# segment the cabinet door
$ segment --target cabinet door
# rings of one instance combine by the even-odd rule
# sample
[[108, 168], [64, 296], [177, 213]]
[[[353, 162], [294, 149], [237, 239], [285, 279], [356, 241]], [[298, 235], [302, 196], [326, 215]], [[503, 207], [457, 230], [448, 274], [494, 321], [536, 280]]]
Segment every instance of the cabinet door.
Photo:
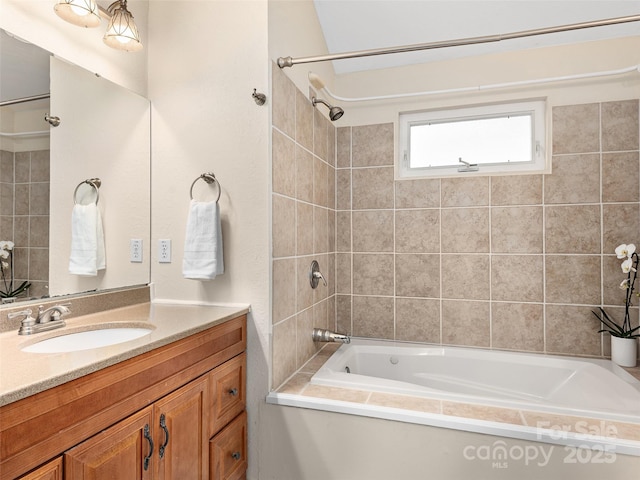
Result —
[[154, 427], [158, 450], [156, 476], [157, 480], [208, 480], [208, 442], [207, 427], [209, 420], [209, 413], [207, 408], [209, 404], [208, 393], [208, 376], [204, 376], [190, 383], [164, 398], [154, 404]]
[[62, 456], [55, 459], [40, 467], [34, 471], [20, 478], [19, 480], [63, 480], [62, 471], [62, 464], [63, 466]]
[[245, 478], [245, 474], [247, 467], [247, 416], [245, 411], [210, 440], [210, 480], [239, 480]]
[[148, 407], [122, 421], [64, 453], [65, 480], [146, 480], [151, 479], [152, 466], [150, 457], [155, 456], [152, 440], [152, 408]]
[[246, 396], [246, 354], [244, 353], [226, 362], [222, 365], [211, 372], [211, 379], [210, 383], [212, 407], [211, 408], [211, 417], [209, 435], [211, 437], [240, 413], [245, 410]]

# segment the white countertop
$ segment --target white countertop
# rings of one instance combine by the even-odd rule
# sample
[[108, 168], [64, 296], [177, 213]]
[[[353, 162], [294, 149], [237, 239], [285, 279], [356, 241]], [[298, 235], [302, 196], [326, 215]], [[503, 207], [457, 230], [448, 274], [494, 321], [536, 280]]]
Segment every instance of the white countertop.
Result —
[[[23, 336], [19, 335], [16, 330], [0, 334], [0, 407], [128, 359], [215, 326], [249, 312], [249, 306], [223, 306], [144, 303], [83, 316], [66, 318], [66, 326], [52, 331]], [[20, 350], [26, 346], [48, 338], [84, 330], [102, 328], [106, 326], [143, 326], [152, 328], [151, 333], [140, 338], [122, 343], [94, 349], [63, 353], [28, 353]]]

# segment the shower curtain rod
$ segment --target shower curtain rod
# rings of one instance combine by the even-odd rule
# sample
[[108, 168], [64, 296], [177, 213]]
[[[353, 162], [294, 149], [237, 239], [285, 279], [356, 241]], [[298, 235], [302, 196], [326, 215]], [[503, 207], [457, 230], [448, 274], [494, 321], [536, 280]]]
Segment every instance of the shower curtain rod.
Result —
[[364, 57], [371, 56], [419, 51], [449, 47], [488, 43], [539, 35], [569, 31], [604, 26], [640, 21], [640, 14], [566, 25], [521, 31], [498, 35], [492, 35], [426, 43], [395, 47], [365, 50], [307, 57], [294, 58], [290, 56], [277, 58], [277, 63], [280, 68], [291, 67], [297, 64], [320, 62]]
[[7, 100], [0, 103], [0, 107], [29, 102], [32, 101], [50, 98], [50, 93], [35, 95], [16, 99], [12, 100]]

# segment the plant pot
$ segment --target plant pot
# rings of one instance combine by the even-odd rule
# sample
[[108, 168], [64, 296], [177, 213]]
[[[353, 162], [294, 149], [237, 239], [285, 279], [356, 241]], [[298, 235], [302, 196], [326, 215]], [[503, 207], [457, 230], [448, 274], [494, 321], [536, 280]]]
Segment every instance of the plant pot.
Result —
[[611, 358], [614, 363], [624, 367], [635, 367], [637, 364], [637, 354], [638, 340], [635, 338], [627, 338], [611, 336]]

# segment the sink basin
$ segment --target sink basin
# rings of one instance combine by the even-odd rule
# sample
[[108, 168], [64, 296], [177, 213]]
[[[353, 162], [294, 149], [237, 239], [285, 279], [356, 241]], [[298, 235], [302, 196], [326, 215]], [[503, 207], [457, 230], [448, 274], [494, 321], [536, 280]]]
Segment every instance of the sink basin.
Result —
[[22, 351], [32, 353], [60, 353], [78, 351], [98, 348], [126, 342], [145, 336], [152, 332], [152, 329], [146, 328], [116, 327], [114, 328], [106, 328], [70, 333], [46, 339], [22, 348]]

